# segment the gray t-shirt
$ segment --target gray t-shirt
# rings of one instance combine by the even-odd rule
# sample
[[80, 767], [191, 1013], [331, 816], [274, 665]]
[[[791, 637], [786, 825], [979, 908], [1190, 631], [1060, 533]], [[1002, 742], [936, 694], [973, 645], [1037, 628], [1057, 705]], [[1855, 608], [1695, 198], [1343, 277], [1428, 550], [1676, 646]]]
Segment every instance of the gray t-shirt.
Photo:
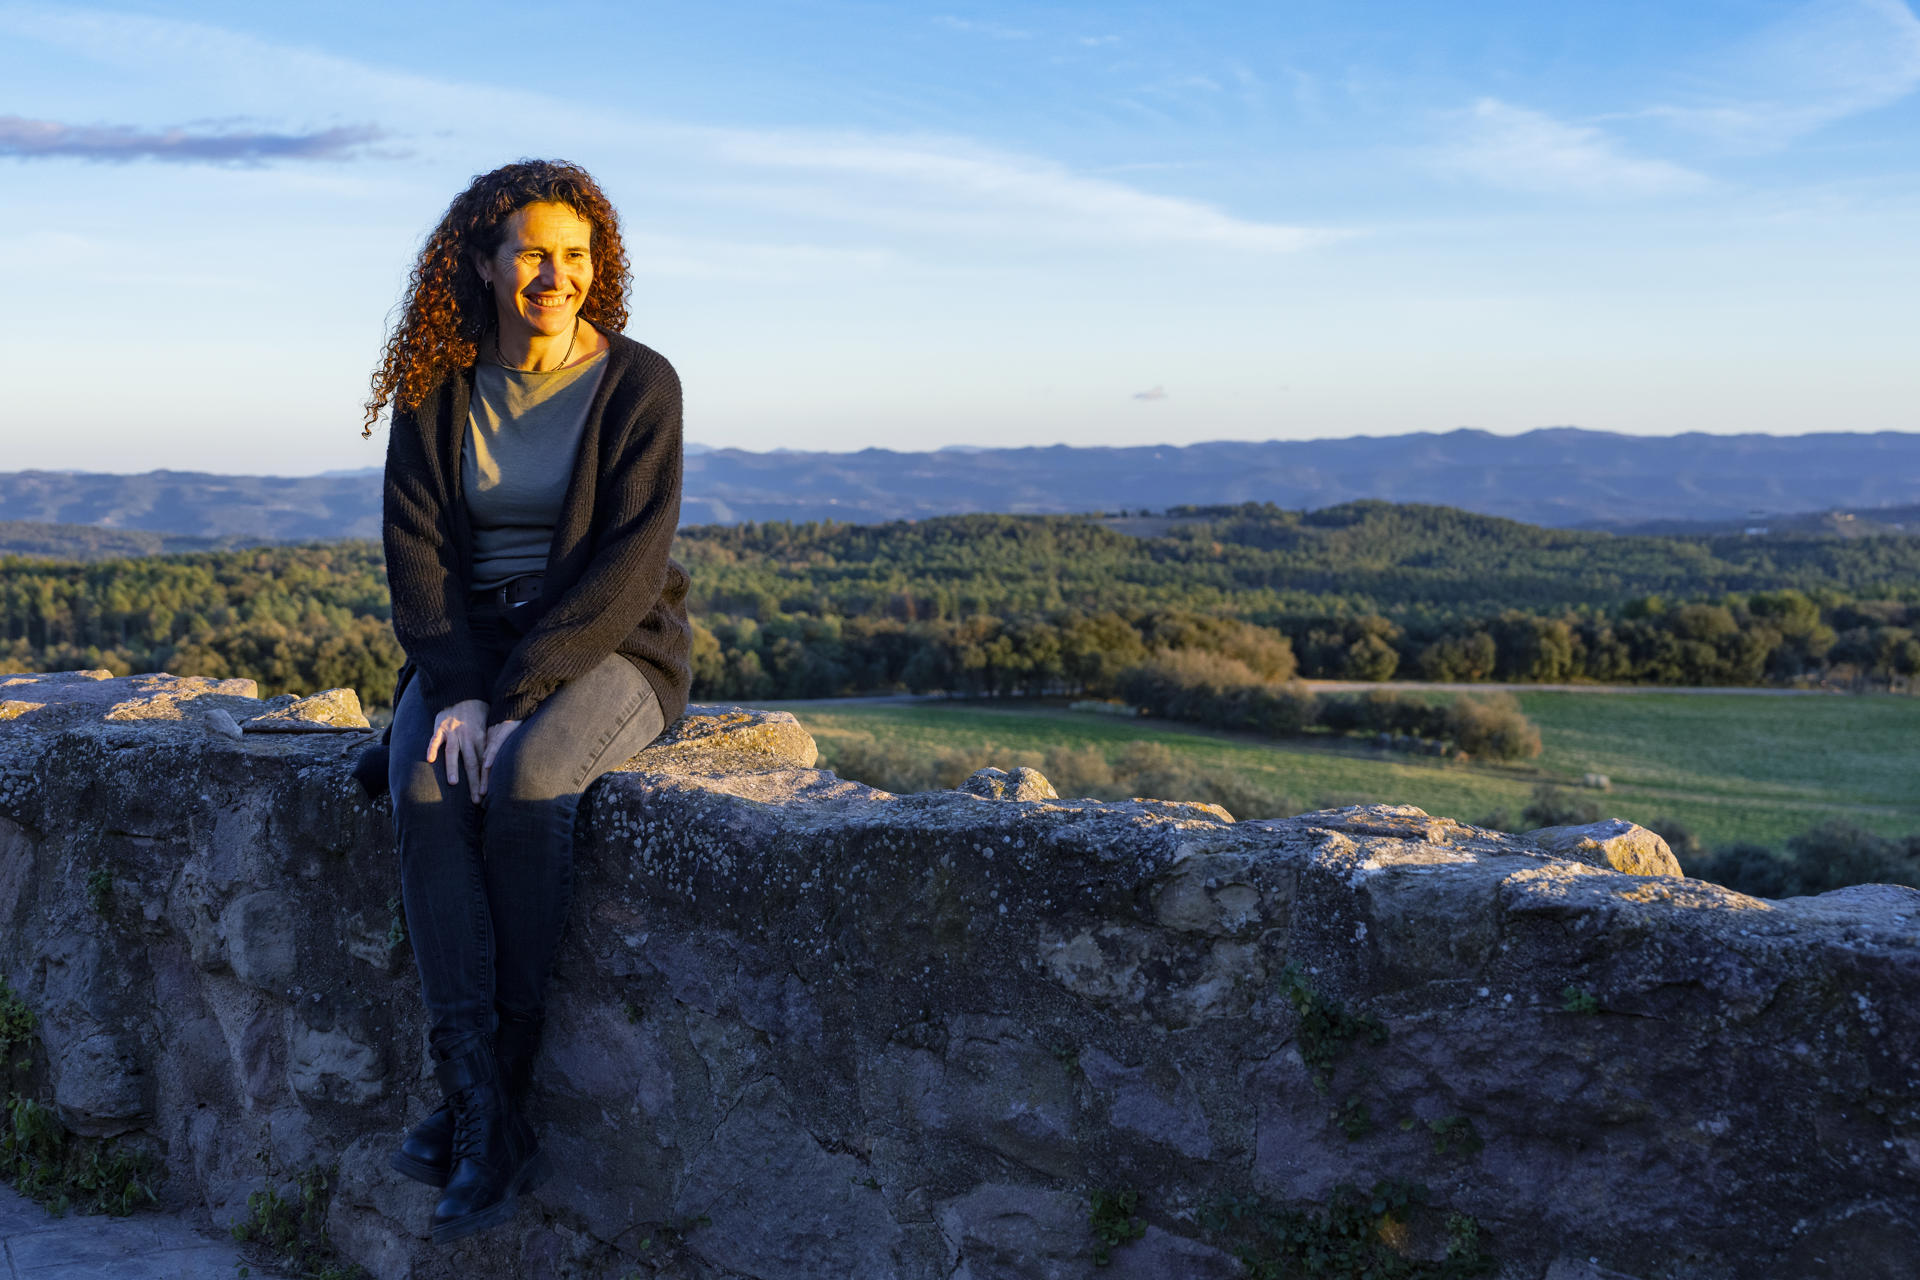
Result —
[[543, 573], [558, 514], [572, 471], [587, 413], [607, 365], [605, 351], [579, 364], [548, 372], [519, 371], [483, 361], [476, 365], [466, 444], [462, 454], [462, 484], [472, 532], [473, 588], [493, 587], [522, 574]]

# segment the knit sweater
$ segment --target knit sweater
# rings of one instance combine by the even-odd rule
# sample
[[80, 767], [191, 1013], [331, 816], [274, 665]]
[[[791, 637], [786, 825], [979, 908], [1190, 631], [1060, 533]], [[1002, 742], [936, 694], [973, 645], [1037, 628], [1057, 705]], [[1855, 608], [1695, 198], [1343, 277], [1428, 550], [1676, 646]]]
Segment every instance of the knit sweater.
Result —
[[679, 379], [663, 356], [619, 334], [609, 334], [608, 364], [589, 410], [548, 553], [541, 596], [515, 618], [524, 633], [490, 686], [468, 627], [467, 600], [472, 577], [470, 529], [462, 493], [462, 448], [468, 426], [473, 371], [468, 368], [442, 381], [414, 410], [394, 413], [385, 472], [383, 508], [384, 540], [395, 632], [409, 659], [395, 692], [395, 705], [410, 678], [417, 678], [434, 713], [470, 698], [489, 703], [488, 724], [526, 719], [551, 692], [617, 652], [632, 662], [652, 686], [668, 723], [683, 714], [689, 694], [691, 634], [684, 603], [689, 576], [667, 555], [678, 523], [682, 473], [682, 405]]

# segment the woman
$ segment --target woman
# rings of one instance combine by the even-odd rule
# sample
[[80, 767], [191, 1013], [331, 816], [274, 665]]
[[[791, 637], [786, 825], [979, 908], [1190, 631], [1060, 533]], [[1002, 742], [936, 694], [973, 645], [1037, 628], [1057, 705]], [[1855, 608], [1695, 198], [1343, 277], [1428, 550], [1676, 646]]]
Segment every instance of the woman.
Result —
[[454, 201], [418, 257], [401, 316], [373, 378], [366, 431], [389, 402], [393, 411], [384, 485], [384, 538], [395, 631], [409, 658], [397, 684], [388, 765], [405, 909], [430, 1025], [429, 1044], [446, 1104], [411, 1131], [390, 1160], [401, 1173], [444, 1189], [431, 1225], [440, 1243], [503, 1222], [545, 1172], [534, 1135], [519, 1113], [543, 1021], [544, 993], [570, 901], [572, 823], [582, 792], [603, 772], [626, 761], [684, 711], [690, 680], [685, 572], [667, 556], [678, 519], [682, 465], [680, 384], [669, 363], [623, 335], [630, 278], [615, 211], [588, 173], [564, 162], [523, 161], [480, 176]]

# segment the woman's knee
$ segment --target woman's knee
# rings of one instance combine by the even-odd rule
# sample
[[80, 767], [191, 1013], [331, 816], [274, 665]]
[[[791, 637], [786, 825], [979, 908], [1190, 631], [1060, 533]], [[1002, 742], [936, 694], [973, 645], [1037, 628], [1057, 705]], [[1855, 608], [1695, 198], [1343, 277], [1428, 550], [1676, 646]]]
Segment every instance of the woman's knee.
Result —
[[396, 812], [455, 802], [469, 803], [464, 779], [459, 786], [447, 783], [444, 771], [444, 760], [430, 763], [423, 758], [404, 759], [395, 753], [389, 762], [389, 783]]
[[426, 760], [426, 751], [433, 734], [434, 716], [424, 707], [417, 681], [407, 689], [396, 709], [390, 735], [388, 779], [397, 818], [403, 809], [442, 804], [455, 800], [467, 802], [466, 778], [457, 786], [446, 781], [447, 758], [443, 751], [435, 761]]
[[579, 762], [571, 758], [572, 752], [537, 750], [504, 750], [497, 756], [487, 778], [487, 803], [490, 809], [506, 805], [526, 805], [568, 800], [578, 796]]

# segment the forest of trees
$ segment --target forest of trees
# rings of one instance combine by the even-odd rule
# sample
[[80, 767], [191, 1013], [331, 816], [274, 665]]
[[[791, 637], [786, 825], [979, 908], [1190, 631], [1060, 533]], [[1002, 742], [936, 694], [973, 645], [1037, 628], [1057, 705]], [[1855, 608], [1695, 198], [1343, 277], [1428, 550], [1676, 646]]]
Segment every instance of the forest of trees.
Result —
[[694, 573], [698, 683], [720, 697], [810, 696], [887, 689], [985, 694], [1114, 691], [1119, 673], [1164, 650], [1200, 650], [1245, 662], [1265, 677], [1741, 685], [1803, 681], [1890, 682], [1920, 672], [1920, 538], [1767, 540], [1624, 537], [1539, 528], [1443, 508], [1363, 503], [1303, 515], [1267, 507], [1185, 510], [1161, 538], [1135, 538], [1086, 519], [976, 515], [878, 526], [753, 524], [683, 531], [680, 551]]
[[[1630, 537], [1547, 529], [1437, 507], [1361, 503], [1305, 514], [1261, 506], [1175, 510], [1162, 537], [1134, 537], [1084, 517], [959, 516], [888, 524], [750, 524], [682, 529], [674, 551], [693, 575], [695, 697], [710, 700], [816, 697], [900, 690], [970, 695], [1085, 694], [1148, 700], [1176, 666], [1198, 687], [1279, 687], [1292, 678], [1746, 685], [1797, 682], [1892, 685], [1920, 672], [1920, 537], [1778, 539]], [[372, 707], [386, 703], [398, 662], [379, 545], [345, 542], [78, 562], [11, 556], [0, 560], [0, 669], [100, 668], [253, 677], [269, 692], [352, 685]]]
[[392, 632], [384, 563], [377, 543], [342, 543], [67, 563], [12, 556], [0, 558], [0, 669], [18, 671], [104, 668], [122, 674], [139, 671], [256, 679], [265, 694], [345, 686], [357, 689], [370, 706], [386, 705], [403, 654]]

